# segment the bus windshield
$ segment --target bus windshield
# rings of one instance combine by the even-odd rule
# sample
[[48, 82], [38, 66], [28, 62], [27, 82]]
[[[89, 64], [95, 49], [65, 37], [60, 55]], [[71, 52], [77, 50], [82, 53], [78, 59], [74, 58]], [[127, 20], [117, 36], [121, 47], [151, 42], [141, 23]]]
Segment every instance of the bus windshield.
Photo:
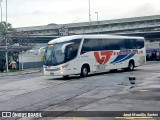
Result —
[[47, 66], [54, 66], [68, 62], [68, 61], [73, 59], [77, 56], [78, 50], [80, 44], [80, 40], [78, 39], [76, 40], [74, 40], [65, 42], [57, 43], [50, 45], [49, 44], [47, 48], [46, 49], [44, 57], [45, 55], [45, 59], [44, 64]]

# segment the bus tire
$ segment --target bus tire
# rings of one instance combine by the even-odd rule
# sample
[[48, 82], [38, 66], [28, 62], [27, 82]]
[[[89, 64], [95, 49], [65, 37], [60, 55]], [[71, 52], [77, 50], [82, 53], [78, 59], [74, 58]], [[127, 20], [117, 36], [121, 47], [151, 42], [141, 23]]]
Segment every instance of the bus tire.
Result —
[[64, 79], [68, 79], [69, 77], [69, 75], [67, 75], [63, 76]]
[[88, 75], [89, 70], [89, 66], [85, 65], [83, 65], [81, 69], [81, 73], [80, 76], [83, 77], [87, 77]]
[[114, 72], [112, 73], [119, 71], [116, 69], [111, 69], [110, 72]]
[[133, 71], [135, 66], [134, 62], [135, 61], [131, 60], [128, 65], [128, 69], [129, 71]]

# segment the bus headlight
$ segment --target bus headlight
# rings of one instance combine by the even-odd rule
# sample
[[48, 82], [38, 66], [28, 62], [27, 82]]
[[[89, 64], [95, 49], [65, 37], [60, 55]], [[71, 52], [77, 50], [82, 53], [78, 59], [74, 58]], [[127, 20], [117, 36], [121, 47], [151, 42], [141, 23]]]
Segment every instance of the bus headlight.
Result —
[[65, 67], [63, 66], [61, 66], [60, 69], [61, 70]]
[[61, 70], [69, 65], [70, 64], [65, 64], [67, 65], [64, 65], [58, 68]]

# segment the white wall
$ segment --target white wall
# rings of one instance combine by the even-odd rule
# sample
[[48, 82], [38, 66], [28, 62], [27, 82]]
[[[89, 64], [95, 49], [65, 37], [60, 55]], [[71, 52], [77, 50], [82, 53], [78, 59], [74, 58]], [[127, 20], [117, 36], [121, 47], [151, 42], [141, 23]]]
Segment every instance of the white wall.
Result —
[[39, 54], [39, 49], [47, 44], [37, 44], [34, 48], [25, 52], [22, 52], [22, 54], [19, 54], [19, 60], [20, 64], [22, 62], [26, 63], [24, 62], [38, 62], [42, 61], [42, 55], [44, 54]]

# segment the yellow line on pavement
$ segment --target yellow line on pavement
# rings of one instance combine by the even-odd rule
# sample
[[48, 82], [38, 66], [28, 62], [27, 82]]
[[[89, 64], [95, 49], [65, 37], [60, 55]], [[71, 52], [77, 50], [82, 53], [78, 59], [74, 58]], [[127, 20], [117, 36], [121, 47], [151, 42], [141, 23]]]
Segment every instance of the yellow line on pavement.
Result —
[[90, 120], [87, 118], [82, 118], [78, 117], [80, 118], [73, 118], [73, 120]]
[[138, 90], [138, 91], [142, 92], [146, 92], [151, 90], [147, 90], [143, 89], [142, 90]]
[[146, 92], [151, 90], [145, 89], [141, 89], [139, 90], [131, 90], [134, 92]]
[[153, 117], [114, 117], [117, 119], [152, 119], [153, 120]]
[[52, 120], [91, 120], [87, 118], [76, 117], [72, 117], [74, 118], [56, 118]]

